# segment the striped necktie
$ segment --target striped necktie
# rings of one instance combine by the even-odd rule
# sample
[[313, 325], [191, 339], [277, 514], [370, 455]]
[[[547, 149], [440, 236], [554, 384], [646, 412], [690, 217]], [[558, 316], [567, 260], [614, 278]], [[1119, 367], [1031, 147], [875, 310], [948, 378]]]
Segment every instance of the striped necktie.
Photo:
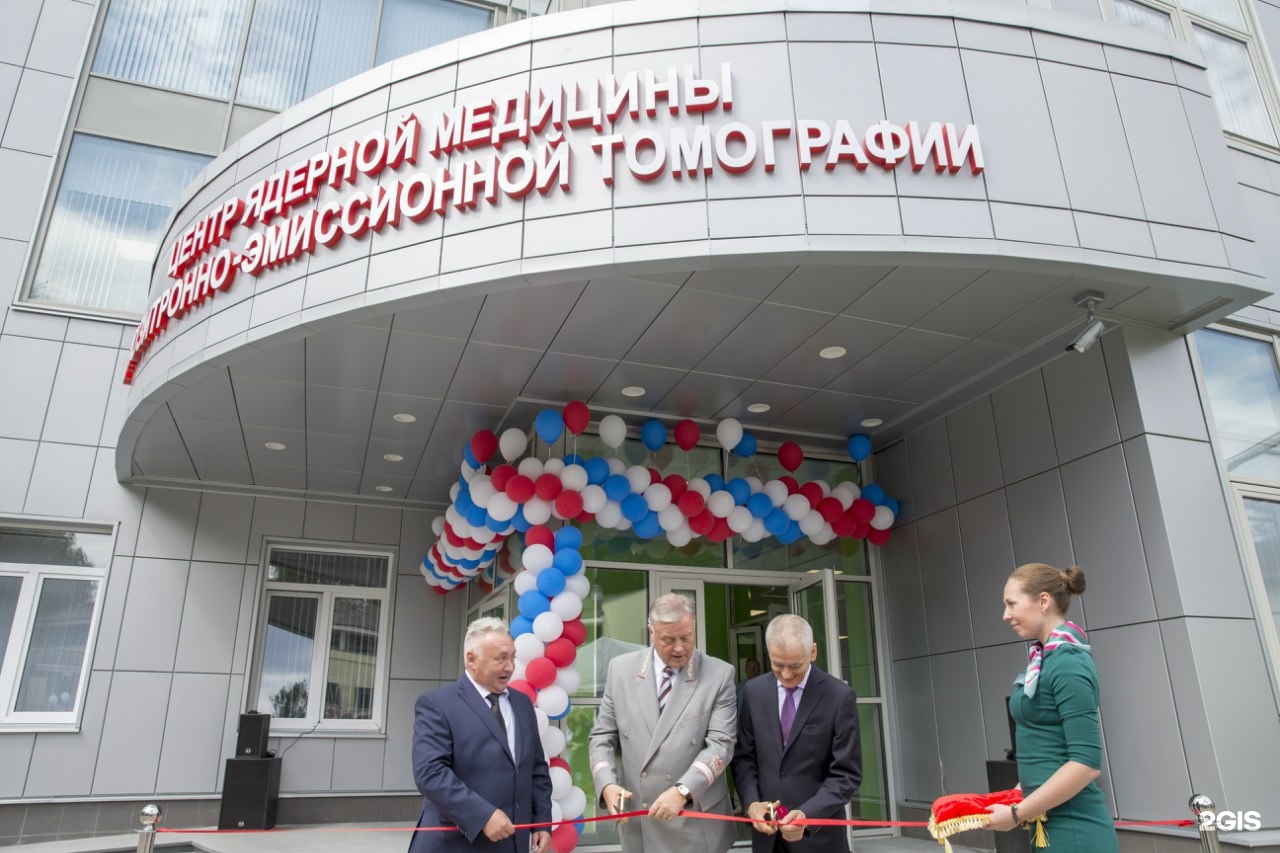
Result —
[[664, 710], [672, 688], [675, 672], [670, 666], [663, 667], [663, 679], [661, 683], [658, 698], [659, 714]]

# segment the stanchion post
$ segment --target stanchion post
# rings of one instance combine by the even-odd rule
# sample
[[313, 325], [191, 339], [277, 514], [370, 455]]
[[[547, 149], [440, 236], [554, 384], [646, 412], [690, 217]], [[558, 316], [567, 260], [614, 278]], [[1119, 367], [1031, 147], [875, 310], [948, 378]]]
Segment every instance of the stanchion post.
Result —
[[140, 810], [140, 820], [143, 826], [139, 832], [136, 853], [153, 853], [156, 835], [156, 826], [160, 821], [162, 814], [161, 808], [154, 804], [148, 804]]
[[1201, 819], [1202, 814], [1212, 815], [1216, 813], [1214, 803], [1207, 795], [1198, 794], [1192, 796], [1189, 801], [1189, 806], [1196, 819], [1201, 845], [1203, 853], [1221, 853], [1215, 820]]

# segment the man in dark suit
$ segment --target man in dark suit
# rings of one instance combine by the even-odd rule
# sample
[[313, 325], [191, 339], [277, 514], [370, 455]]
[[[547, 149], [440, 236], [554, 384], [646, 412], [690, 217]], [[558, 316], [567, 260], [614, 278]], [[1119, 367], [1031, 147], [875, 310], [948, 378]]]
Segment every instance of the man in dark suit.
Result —
[[551, 783], [532, 703], [524, 694], [506, 689], [514, 669], [515, 649], [505, 621], [484, 617], [469, 625], [464, 641], [465, 673], [453, 684], [422, 695], [417, 699], [412, 758], [416, 784], [424, 799], [418, 827], [453, 826], [455, 830], [414, 832], [408, 853], [457, 853], [480, 850], [508, 853], [541, 853], [548, 847], [549, 831], [516, 830], [515, 825], [551, 821]]
[[732, 771], [736, 788], [756, 831], [751, 838], [755, 853], [783, 851], [801, 853], [847, 853], [849, 848], [844, 827], [804, 827], [796, 822], [806, 818], [844, 818], [844, 805], [849, 802], [861, 782], [861, 756], [855, 693], [848, 685], [812, 666], [818, 652], [809, 623], [796, 615], [783, 615], [772, 620], [765, 634], [772, 671], [749, 681], [743, 691]]

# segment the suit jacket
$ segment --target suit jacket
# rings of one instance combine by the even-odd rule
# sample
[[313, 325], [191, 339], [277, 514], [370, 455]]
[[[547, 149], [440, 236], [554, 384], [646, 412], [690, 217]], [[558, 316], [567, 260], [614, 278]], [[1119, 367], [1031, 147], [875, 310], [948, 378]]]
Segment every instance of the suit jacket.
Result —
[[[861, 754], [855, 692], [849, 686], [813, 666], [794, 719], [790, 742], [784, 748], [781, 735], [777, 679], [770, 672], [748, 681], [739, 711], [739, 725], [732, 769], [735, 785], [745, 810], [752, 802], [780, 802], [790, 809], [799, 809], [812, 818], [844, 818], [844, 805], [849, 802], [861, 782]], [[793, 847], [799, 853], [848, 853], [847, 834], [842, 826], [806, 829], [805, 838]], [[777, 834], [772, 836], [752, 832], [754, 853], [794, 849]]]
[[[609, 665], [604, 694], [589, 741], [592, 773], [598, 797], [609, 783], [617, 783], [634, 793], [625, 810], [648, 809], [660, 794], [681, 781], [694, 795], [690, 810], [729, 815], [731, 810], [725, 771], [732, 756], [736, 725], [734, 669], [726, 663], [695, 650], [688, 663], [677, 672], [666, 708], [659, 716], [652, 647], [614, 658]], [[735, 831], [732, 822], [677, 818], [669, 823], [651, 819], [632, 820], [619, 829], [624, 852], [633, 853], [722, 853], [733, 844]]]
[[454, 684], [421, 695], [416, 702], [412, 758], [416, 784], [424, 799], [418, 826], [457, 826], [457, 831], [414, 832], [408, 853], [457, 853], [476, 850], [529, 853], [529, 830], [518, 830], [512, 837], [493, 844], [481, 832], [496, 808], [503, 810], [515, 824], [548, 822], [551, 818], [551, 782], [539, 735], [537, 720], [531, 701], [518, 691], [508, 691], [515, 724], [518, 756], [514, 758], [489, 705], [465, 674]]

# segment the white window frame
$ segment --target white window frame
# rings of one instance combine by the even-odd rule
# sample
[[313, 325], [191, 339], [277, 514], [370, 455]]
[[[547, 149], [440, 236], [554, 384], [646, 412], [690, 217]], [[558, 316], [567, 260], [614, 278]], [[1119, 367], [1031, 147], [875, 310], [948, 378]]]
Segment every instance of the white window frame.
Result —
[[[0, 732], [33, 731], [78, 731], [80, 727], [102, 614], [109, 566], [87, 567], [0, 562], [0, 577], [20, 577], [21, 583], [9, 637], [0, 637], [0, 643], [5, 643], [3, 662], [0, 666]], [[41, 591], [45, 582], [52, 579], [66, 579], [98, 582], [94, 606], [84, 650], [72, 709], [68, 711], [15, 711], [18, 691], [26, 664]], [[111, 537], [111, 553], [114, 554], [115, 528], [111, 526], [53, 524], [25, 519], [2, 519], [0, 526], [14, 530], [33, 529], [105, 534]]]
[[[307, 715], [303, 718], [272, 718], [271, 725], [272, 734], [300, 734], [385, 735], [389, 680], [392, 614], [397, 567], [397, 548], [385, 546], [365, 546], [348, 543], [319, 543], [315, 541], [266, 540], [263, 547], [255, 633], [246, 708], [272, 714], [272, 708], [256, 708], [260, 686], [270, 601], [276, 595], [319, 599], [310, 677], [312, 685], [325, 685], [324, 689], [310, 691]], [[370, 720], [322, 719], [326, 686], [326, 670], [329, 656], [334, 604], [336, 598], [360, 598], [380, 601], [378, 640]], [[382, 558], [387, 561], [387, 584], [381, 588], [276, 582], [268, 579], [272, 551], [276, 549]]]
[[[1131, 0], [1131, 2], [1148, 7], [1170, 16], [1176, 36], [1179, 40], [1198, 46], [1192, 28], [1197, 27], [1211, 31], [1244, 44], [1260, 89], [1264, 106], [1276, 137], [1280, 140], [1280, 95], [1277, 91], [1278, 84], [1272, 61], [1265, 44], [1260, 36], [1261, 29], [1251, 4], [1245, 0], [1235, 0], [1247, 30], [1237, 30], [1231, 26], [1186, 10], [1179, 0]], [[1223, 127], [1223, 133], [1233, 142], [1272, 154], [1278, 149], [1275, 145], [1238, 134]], [[1104, 16], [1107, 20], [1122, 25], [1116, 15], [1113, 3], [1109, 0], [1102, 4]]]

